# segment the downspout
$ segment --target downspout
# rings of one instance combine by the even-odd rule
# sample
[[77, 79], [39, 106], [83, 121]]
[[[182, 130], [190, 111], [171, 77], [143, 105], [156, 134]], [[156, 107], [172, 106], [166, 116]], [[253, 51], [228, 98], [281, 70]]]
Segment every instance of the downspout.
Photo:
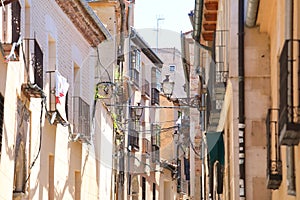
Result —
[[259, 4], [259, 0], [248, 0], [247, 6], [246, 21], [246, 26], [250, 28], [254, 27], [256, 24], [257, 15], [258, 11]]
[[239, 0], [238, 29], [238, 79], [239, 83], [238, 88], [239, 93], [238, 95], [239, 101], [238, 99], [239, 107], [239, 122], [238, 126], [239, 132], [239, 198], [242, 199], [246, 199], [246, 194], [245, 171], [245, 110], [244, 103], [245, 105], [244, 77], [244, 0]]
[[[295, 172], [294, 151], [294, 146], [287, 146], [286, 150], [287, 180], [287, 191], [288, 195], [292, 195], [295, 196], [296, 194], [295, 179]], [[294, 21], [293, 17], [294, 11], [294, 4], [293, 0], [286, 0], [286, 33], [285, 38], [287, 42], [288, 40], [288, 50], [289, 60], [293, 60], [293, 25]], [[288, 62], [288, 87], [291, 87], [287, 89], [288, 91], [287, 99], [288, 105], [293, 106], [293, 62]]]

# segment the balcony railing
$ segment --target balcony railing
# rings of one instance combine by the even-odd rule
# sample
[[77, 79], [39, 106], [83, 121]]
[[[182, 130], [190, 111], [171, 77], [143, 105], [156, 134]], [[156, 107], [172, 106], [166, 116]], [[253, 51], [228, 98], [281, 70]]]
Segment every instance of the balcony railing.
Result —
[[270, 189], [274, 189], [272, 190], [278, 189], [281, 183], [282, 179], [282, 165], [280, 147], [279, 143], [278, 130], [278, 120], [279, 110], [277, 109], [269, 109], [268, 112], [266, 119], [266, 124], [267, 146], [267, 188]]
[[[15, 57], [13, 57], [13, 60], [19, 60], [19, 45], [14, 47], [13, 43], [17, 43], [20, 37], [21, 25], [21, 6], [19, 2], [20, 1], [15, 1], [11, 3], [11, 8], [10, 12], [8, 12], [4, 13], [2, 20], [3, 33], [3, 37], [1, 43], [1, 50], [6, 56], [10, 54], [12, 49], [14, 52]], [[7, 30], [12, 30], [8, 34]], [[10, 20], [12, 21], [7, 21]], [[11, 28], [8, 27], [10, 26]]]
[[79, 97], [73, 97], [73, 134], [78, 135], [76, 134], [80, 134], [80, 136], [87, 140], [90, 140], [90, 108], [88, 104]]
[[[56, 71], [47, 71], [46, 74], [47, 74], [48, 86], [47, 91], [48, 89], [48, 94], [46, 94], [47, 98], [47, 113], [50, 119], [50, 123], [53, 124], [57, 124], [59, 123], [65, 125], [67, 121], [67, 116], [64, 118], [61, 114], [57, 109], [57, 98], [55, 94], [56, 94]], [[67, 103], [67, 97], [66, 95], [65, 108], [66, 108], [65, 112], [66, 116], [68, 114], [67, 111], [68, 106]]]
[[157, 104], [158, 106], [160, 102], [159, 99], [159, 90], [156, 88], [152, 88], [151, 91], [151, 104], [153, 105]]
[[[296, 145], [299, 143], [300, 135], [300, 121], [299, 102], [295, 102], [294, 95], [297, 95], [297, 91], [299, 94], [299, 80], [297, 84], [298, 85], [294, 85], [294, 80], [297, 80], [299, 76], [300, 64], [299, 56], [300, 56], [300, 40], [287, 40], [285, 43], [280, 56], [280, 94], [279, 117], [279, 136], [281, 145]], [[293, 72], [296, 67], [299, 72]]]

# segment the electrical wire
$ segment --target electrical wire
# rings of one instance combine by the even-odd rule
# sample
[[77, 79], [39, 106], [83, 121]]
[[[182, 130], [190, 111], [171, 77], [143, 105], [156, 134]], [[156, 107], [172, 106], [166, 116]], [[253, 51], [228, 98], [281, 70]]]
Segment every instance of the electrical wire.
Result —
[[110, 83], [111, 81], [112, 83], [110, 75], [107, 69], [105, 68], [100, 59], [100, 55], [98, 47], [96, 47], [97, 51], [97, 61], [100, 65], [105, 71], [108, 77]]
[[[39, 146], [38, 151], [34, 159], [29, 168], [31, 170], [35, 164], [40, 154], [42, 142], [42, 120], [43, 110], [44, 100], [42, 97], [41, 104], [40, 120], [40, 131]], [[25, 185], [28, 181], [30, 177], [31, 173], [30, 172], [26, 179], [23, 185], [23, 189]]]

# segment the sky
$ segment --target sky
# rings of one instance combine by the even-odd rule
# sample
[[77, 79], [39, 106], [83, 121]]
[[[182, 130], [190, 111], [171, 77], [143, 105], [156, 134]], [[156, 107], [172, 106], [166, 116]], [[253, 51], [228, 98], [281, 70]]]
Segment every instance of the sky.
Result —
[[[188, 15], [190, 11], [194, 9], [195, 0], [135, 0], [134, 21], [134, 26], [137, 30], [148, 43], [152, 47], [157, 47], [161, 48], [166, 47], [175, 47], [180, 50], [180, 32], [186, 32], [192, 30], [192, 26]], [[157, 18], [164, 18], [158, 21], [159, 29], [158, 36], [156, 31], [157, 29]]]
[[166, 29], [178, 32], [182, 31], [185, 32], [191, 30], [192, 28], [188, 15], [189, 12], [194, 9], [195, 0], [135, 0], [135, 28], [148, 28], [157, 29], [157, 18], [164, 18], [164, 20], [159, 20], [159, 28]]

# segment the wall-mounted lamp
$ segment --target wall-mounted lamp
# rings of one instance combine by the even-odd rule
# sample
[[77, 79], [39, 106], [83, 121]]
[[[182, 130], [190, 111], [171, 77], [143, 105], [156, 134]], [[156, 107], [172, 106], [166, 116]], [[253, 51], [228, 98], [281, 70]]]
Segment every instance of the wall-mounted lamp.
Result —
[[171, 98], [174, 88], [175, 82], [170, 80], [170, 78], [169, 80], [170, 75], [166, 75], [165, 81], [164, 79], [162, 83], [163, 92], [167, 97], [168, 99]]
[[112, 97], [113, 92], [115, 84], [111, 82], [100, 82], [96, 84], [95, 98], [98, 99], [107, 99]]
[[140, 120], [141, 117], [143, 113], [143, 107], [139, 104], [141, 103], [137, 103], [137, 106], [131, 106], [131, 115], [132, 119], [134, 119], [136, 121]]
[[[201, 105], [201, 96], [198, 94], [191, 98], [171, 98], [171, 97], [173, 93], [175, 82], [171, 80], [170, 81], [169, 75], [166, 75], [166, 77], [164, 81], [163, 79], [162, 85], [163, 91], [167, 98], [172, 101], [175, 102], [176, 102], [180, 105], [187, 106], [194, 108], [196, 108], [200, 111], [202, 111], [206, 110], [206, 107]], [[202, 90], [205, 91], [207, 90]]]

